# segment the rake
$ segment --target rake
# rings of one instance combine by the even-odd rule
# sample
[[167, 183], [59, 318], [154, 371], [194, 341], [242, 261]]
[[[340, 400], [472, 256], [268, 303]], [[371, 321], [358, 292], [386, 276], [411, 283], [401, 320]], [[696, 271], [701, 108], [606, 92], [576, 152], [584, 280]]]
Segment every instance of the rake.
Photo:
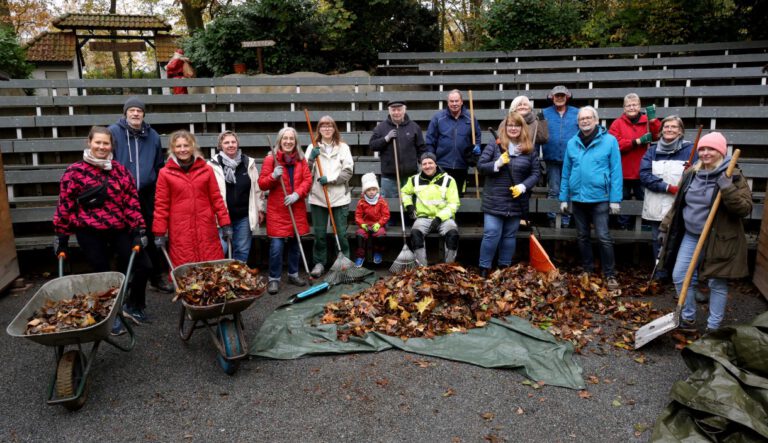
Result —
[[[353, 261], [352, 261], [344, 255], [339, 238], [337, 228], [333, 214], [329, 196], [326, 185], [322, 185], [323, 191], [338, 252], [337, 259], [332, 265], [327, 274], [325, 280], [329, 285], [336, 285], [342, 283], [351, 283], [361, 281], [373, 272], [363, 267], [356, 267]], [[315, 141], [307, 108], [305, 114], [310, 135], [310, 140]], [[324, 176], [320, 156], [315, 159], [319, 176]]]
[[391, 273], [396, 274], [403, 271], [414, 269], [417, 265], [414, 253], [408, 248], [405, 231], [404, 210], [400, 185], [400, 180], [397, 141], [395, 137], [393, 140], [393, 145], [395, 161], [395, 168], [400, 208], [401, 226], [402, 226], [403, 248], [393, 263], [389, 270]]

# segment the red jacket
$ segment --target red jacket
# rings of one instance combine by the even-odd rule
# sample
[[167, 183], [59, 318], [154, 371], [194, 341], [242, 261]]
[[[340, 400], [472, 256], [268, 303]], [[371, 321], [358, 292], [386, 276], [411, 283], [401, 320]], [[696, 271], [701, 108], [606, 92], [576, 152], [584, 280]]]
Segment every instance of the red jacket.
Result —
[[[275, 166], [273, 157], [270, 153], [264, 160], [258, 182], [261, 191], [268, 191], [266, 223], [268, 236], [282, 238], [295, 236], [288, 209], [284, 204], [285, 195], [279, 181], [271, 177]], [[305, 235], [309, 233], [309, 227], [305, 200], [312, 186], [312, 175], [305, 158], [299, 161], [293, 166], [293, 184], [292, 184], [284, 161], [282, 152], [278, 152], [278, 164], [284, 167], [284, 172], [281, 177], [288, 193], [296, 192], [300, 198], [292, 207], [298, 230], [300, 235]]]
[[156, 237], [168, 233], [170, 257], [174, 267], [187, 263], [223, 259], [224, 255], [217, 229], [217, 218], [219, 226], [229, 225], [231, 222], [212, 169], [203, 158], [197, 158], [187, 173], [172, 159], [159, 171], [156, 191], [154, 219], [152, 231]]
[[384, 227], [390, 218], [390, 212], [387, 200], [380, 196], [376, 204], [374, 205], [369, 204], [365, 199], [365, 197], [361, 197], [356, 208], [355, 215], [356, 224], [359, 226], [366, 224], [370, 227], [377, 223]]
[[[61, 179], [59, 201], [54, 215], [53, 222], [55, 232], [60, 235], [73, 235], [76, 231], [86, 228], [98, 230], [116, 230], [144, 228], [145, 223], [141, 213], [133, 178], [123, 165], [113, 160], [111, 171], [105, 171], [84, 161], [78, 161], [68, 167]], [[77, 204], [77, 197], [86, 190], [101, 185], [105, 177], [108, 185], [107, 197], [102, 206], [95, 208], [84, 208]]]
[[[646, 115], [642, 114], [637, 122], [633, 124], [625, 114], [621, 114], [623, 115], [612, 123], [608, 132], [617, 139], [622, 159], [622, 170], [624, 179], [639, 179], [639, 171], [640, 163], [649, 145], [647, 144], [636, 146], [632, 142], [648, 132], [647, 119]], [[650, 123], [650, 131], [654, 141], [658, 140], [661, 124], [658, 119], [653, 119]]]

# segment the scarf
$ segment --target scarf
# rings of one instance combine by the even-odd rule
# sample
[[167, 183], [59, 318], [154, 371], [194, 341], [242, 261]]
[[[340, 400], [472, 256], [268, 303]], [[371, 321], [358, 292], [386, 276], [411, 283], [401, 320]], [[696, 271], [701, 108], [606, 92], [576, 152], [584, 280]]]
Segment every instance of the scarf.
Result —
[[98, 159], [93, 156], [90, 149], [86, 148], [83, 153], [83, 160], [87, 163], [92, 165], [100, 169], [108, 171], [112, 170], [112, 164], [113, 154], [110, 152], [106, 159]]
[[236, 180], [235, 175], [235, 171], [242, 161], [242, 152], [239, 148], [234, 159], [230, 158], [228, 155], [224, 154], [219, 155], [220, 161], [223, 167], [224, 174], [226, 183], [235, 184]]
[[581, 140], [585, 148], [588, 148], [590, 144], [594, 139], [595, 138], [599, 131], [597, 126], [595, 126], [592, 131], [588, 134], [584, 134], [583, 131], [579, 130], [578, 136]]
[[508, 152], [510, 156], [519, 156], [521, 152], [519, 145], [512, 142], [509, 142], [508, 148]]
[[536, 117], [533, 111], [533, 109], [531, 109], [531, 111], [527, 114], [523, 116], [524, 119], [527, 125], [531, 126], [536, 119]]
[[295, 150], [290, 154], [286, 154], [286, 153], [282, 151], [278, 152], [278, 160], [283, 162], [284, 163], [286, 167], [292, 167], [296, 162], [296, 152]]
[[376, 193], [374, 197], [373, 198], [369, 198], [366, 194], [363, 194], [363, 196], [366, 202], [371, 205], [376, 205], [379, 199], [380, 195], [380, 193]]
[[673, 154], [681, 149], [683, 140], [682, 135], [670, 142], [667, 142], [662, 138], [658, 140], [656, 153], [664, 154]]

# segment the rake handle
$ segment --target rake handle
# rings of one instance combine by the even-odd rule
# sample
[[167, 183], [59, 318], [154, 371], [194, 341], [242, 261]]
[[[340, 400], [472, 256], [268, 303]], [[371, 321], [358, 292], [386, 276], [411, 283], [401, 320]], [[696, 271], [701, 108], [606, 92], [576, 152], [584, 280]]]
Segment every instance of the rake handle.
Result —
[[[692, 277], [697, 267], [698, 259], [708, 236], [722, 197], [722, 193], [719, 189], [716, 196], [709, 213], [693, 254], [685, 277], [677, 305], [677, 309], [680, 310], [685, 302]], [[731, 176], [740, 155], [740, 150], [736, 149], [733, 153], [727, 169], [725, 173], [727, 178]]]
[[[470, 121], [472, 141], [472, 147], [476, 146], [476, 131], [474, 123], [475, 121], [474, 114], [473, 101], [472, 90], [469, 90], [470, 116]], [[475, 179], [476, 191], [476, 198], [480, 200], [479, 183], [479, 175], [478, 170], [476, 165], [475, 167], [474, 175]]]
[[[400, 213], [402, 232], [403, 241], [407, 246], [407, 240], [405, 232], [404, 209], [400, 184], [399, 164], [398, 155], [397, 139], [395, 137], [393, 140], [393, 149], [395, 160], [395, 168], [397, 184], [399, 204], [400, 204]], [[399, 125], [396, 125], [396, 128], [399, 129]]]

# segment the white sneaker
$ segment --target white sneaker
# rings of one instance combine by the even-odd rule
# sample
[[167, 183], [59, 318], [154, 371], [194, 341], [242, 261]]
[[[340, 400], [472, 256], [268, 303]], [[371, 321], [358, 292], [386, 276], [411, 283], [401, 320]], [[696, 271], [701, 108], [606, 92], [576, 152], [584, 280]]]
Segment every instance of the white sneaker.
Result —
[[313, 268], [310, 273], [311, 277], [317, 278], [323, 275], [325, 270], [324, 265], [320, 263], [317, 263]]

